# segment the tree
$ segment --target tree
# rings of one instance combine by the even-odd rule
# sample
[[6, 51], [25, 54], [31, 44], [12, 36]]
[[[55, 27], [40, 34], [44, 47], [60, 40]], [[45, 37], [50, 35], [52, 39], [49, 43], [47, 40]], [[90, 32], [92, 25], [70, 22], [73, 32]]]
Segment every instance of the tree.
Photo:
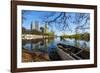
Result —
[[75, 30], [76, 32], [76, 28], [78, 31], [78, 29], [85, 30], [85, 29], [89, 29], [89, 21], [90, 17], [89, 13], [76, 13], [72, 12], [74, 13], [70, 12], [49, 12], [49, 13], [44, 15], [44, 22], [47, 22], [49, 26], [52, 26], [54, 22], [55, 24], [55, 25], [59, 30], [66, 31], [64, 30], [72, 31], [71, 27], [70, 27], [72, 24], [76, 25]]
[[44, 28], [42, 27], [40, 27], [41, 33], [42, 31], [43, 38], [44, 40]]
[[22, 32], [23, 34], [27, 31], [26, 30], [23, 26], [22, 28]]

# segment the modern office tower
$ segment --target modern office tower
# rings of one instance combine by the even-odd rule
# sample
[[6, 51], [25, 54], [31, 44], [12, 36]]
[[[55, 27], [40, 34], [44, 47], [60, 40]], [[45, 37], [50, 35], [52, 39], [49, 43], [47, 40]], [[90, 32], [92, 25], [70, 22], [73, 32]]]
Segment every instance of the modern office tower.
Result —
[[34, 29], [33, 28], [33, 22], [31, 22], [30, 30]]
[[39, 30], [39, 22], [37, 21], [35, 21], [35, 29], [38, 30]]
[[37, 21], [31, 23], [32, 30], [39, 30], [39, 22]]

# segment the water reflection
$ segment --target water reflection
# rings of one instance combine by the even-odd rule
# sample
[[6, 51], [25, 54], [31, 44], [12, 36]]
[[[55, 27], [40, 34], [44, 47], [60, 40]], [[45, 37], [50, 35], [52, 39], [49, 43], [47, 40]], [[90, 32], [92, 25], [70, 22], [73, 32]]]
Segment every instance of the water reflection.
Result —
[[55, 60], [60, 60], [59, 56], [56, 51], [57, 44], [59, 43], [63, 43], [67, 45], [70, 45], [75, 46], [81, 48], [89, 49], [90, 47], [90, 42], [88, 41], [81, 40], [69, 39], [65, 39], [63, 40], [62, 38], [62, 40], [58, 37], [54, 38], [46, 39], [44, 39], [29, 40], [22, 40], [22, 48], [24, 48], [30, 51], [31, 52], [36, 52], [40, 51], [38, 52], [48, 53], [50, 58], [50, 59], [54, 61]]
[[66, 39], [66, 44], [74, 46], [81, 48], [85, 48], [89, 49], [90, 47], [90, 42], [88, 41], [80, 40], [70, 39]]
[[33, 51], [39, 51], [37, 50], [44, 52], [42, 51], [47, 52], [48, 44], [49, 46], [50, 41], [54, 40], [52, 39], [43, 39], [45, 40], [41, 39], [37, 39], [35, 40], [22, 40], [23, 49], [24, 48], [30, 50], [30, 52]]

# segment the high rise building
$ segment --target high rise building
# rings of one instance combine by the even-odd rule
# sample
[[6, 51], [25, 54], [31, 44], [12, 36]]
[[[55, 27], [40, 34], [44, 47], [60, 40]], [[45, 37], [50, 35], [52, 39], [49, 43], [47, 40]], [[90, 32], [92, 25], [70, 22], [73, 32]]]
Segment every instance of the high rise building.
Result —
[[35, 21], [35, 29], [38, 30], [39, 30], [39, 22], [37, 21]]
[[33, 22], [32, 23], [32, 30], [39, 30], [39, 22], [37, 21]]
[[34, 29], [33, 28], [33, 23], [31, 21], [30, 30]]

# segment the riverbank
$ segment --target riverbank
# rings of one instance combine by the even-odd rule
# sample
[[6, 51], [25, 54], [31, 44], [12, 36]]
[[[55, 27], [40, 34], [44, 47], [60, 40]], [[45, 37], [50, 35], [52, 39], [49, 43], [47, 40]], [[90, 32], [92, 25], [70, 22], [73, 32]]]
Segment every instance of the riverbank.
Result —
[[38, 35], [26, 34], [22, 34], [22, 39], [30, 40], [31, 39], [38, 39], [49, 38], [53, 38], [55, 36], [50, 36], [46, 35], [42, 36], [44, 35]]
[[35, 51], [37, 52], [32, 51], [34, 52], [31, 52], [26, 49], [22, 49], [22, 62], [36, 62], [45, 61], [49, 61], [50, 59], [48, 55], [48, 53], [41, 52]]

